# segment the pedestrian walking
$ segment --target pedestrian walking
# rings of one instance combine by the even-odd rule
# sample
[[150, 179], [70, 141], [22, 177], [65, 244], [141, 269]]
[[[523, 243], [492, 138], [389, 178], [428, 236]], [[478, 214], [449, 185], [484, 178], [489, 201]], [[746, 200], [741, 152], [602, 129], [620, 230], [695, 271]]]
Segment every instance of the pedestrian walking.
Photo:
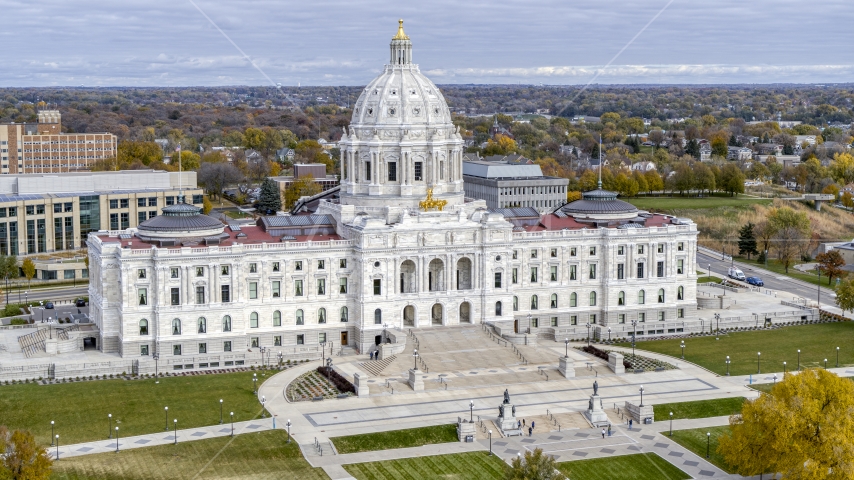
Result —
[[531, 427], [528, 428], [529, 436], [529, 437], [533, 435], [532, 434], [533, 428]]
[[601, 432], [603, 440], [605, 438], [606, 434], [606, 430], [603, 428]]
[[535, 427], [535, 421], [532, 421], [531, 426], [532, 429], [536, 428]]
[[609, 438], [611, 435], [611, 425], [609, 422], [608, 427], [608, 431], [607, 431]]
[[633, 419], [629, 419], [629, 428], [631, 431], [633, 423]]
[[521, 429], [522, 426], [522, 422], [519, 420], [517, 420], [517, 429]]
[[526, 421], [524, 418], [522, 421], [522, 426], [525, 427], [526, 425]]

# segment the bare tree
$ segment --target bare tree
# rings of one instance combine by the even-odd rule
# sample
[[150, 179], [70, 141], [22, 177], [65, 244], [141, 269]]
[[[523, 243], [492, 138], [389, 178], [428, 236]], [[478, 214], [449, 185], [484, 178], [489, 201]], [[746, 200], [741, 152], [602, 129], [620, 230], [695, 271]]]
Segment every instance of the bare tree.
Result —
[[219, 196], [225, 188], [229, 185], [241, 182], [243, 179], [243, 175], [237, 167], [227, 163], [203, 163], [200, 168], [198, 174], [198, 182], [210, 196]]

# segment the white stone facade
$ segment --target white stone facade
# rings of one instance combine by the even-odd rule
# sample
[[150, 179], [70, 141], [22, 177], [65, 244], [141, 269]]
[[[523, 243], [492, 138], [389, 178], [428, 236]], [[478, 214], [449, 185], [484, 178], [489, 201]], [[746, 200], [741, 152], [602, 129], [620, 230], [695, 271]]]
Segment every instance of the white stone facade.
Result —
[[[589, 213], [579, 223], [565, 215], [546, 215], [535, 225], [520, 225], [486, 208], [484, 201], [463, 201], [461, 141], [450, 121], [447, 106], [436, 88], [410, 65], [411, 44], [401, 29], [392, 44], [392, 57], [405, 63], [388, 65], [379, 80], [372, 82], [358, 102], [349, 135], [340, 141], [345, 168], [340, 205], [322, 201], [315, 217], [333, 222], [335, 234], [282, 236], [272, 235], [260, 225], [225, 231], [213, 242], [209, 230], [190, 243], [183, 232], [175, 245], [144, 241], [133, 231], [123, 237], [104, 232], [90, 235], [90, 314], [100, 330], [100, 349], [138, 358], [156, 354], [174, 364], [187, 364], [263, 347], [275, 357], [316, 349], [321, 341], [354, 347], [361, 352], [373, 350], [386, 325], [401, 328], [438, 328], [459, 324], [494, 323], [505, 336], [534, 335], [549, 339], [584, 338], [588, 332], [599, 337], [628, 337], [632, 321], [640, 321], [639, 330], [673, 333], [696, 329], [696, 224], [660, 215], [605, 213], [597, 224]], [[380, 99], [374, 108], [389, 110], [390, 97], [412, 95], [397, 75], [416, 79], [418, 102], [401, 99], [395, 108], [408, 109], [397, 127], [387, 114], [381, 122], [363, 112], [375, 91]], [[429, 187], [448, 203], [443, 211], [420, 211], [417, 207]], [[384, 172], [380, 182], [362, 175], [367, 161], [373, 172]], [[442, 113], [435, 117], [425, 110], [421, 121], [412, 109], [435, 107]], [[415, 178], [415, 161], [422, 161], [422, 181]], [[390, 162], [396, 163], [397, 181], [389, 181]], [[582, 200], [579, 209], [590, 208], [591, 201]], [[412, 139], [417, 123], [423, 134]], [[376, 134], [366, 135], [374, 122]], [[625, 229], [629, 217], [635, 223]]]

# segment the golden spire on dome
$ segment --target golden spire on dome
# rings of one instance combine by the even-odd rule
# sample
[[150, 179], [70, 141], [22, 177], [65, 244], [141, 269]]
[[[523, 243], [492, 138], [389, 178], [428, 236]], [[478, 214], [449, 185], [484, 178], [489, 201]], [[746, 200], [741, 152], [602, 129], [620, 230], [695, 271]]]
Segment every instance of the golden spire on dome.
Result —
[[409, 40], [410, 38], [404, 33], [403, 26], [403, 20], [399, 18], [399, 27], [396, 35], [394, 36], [392, 40]]

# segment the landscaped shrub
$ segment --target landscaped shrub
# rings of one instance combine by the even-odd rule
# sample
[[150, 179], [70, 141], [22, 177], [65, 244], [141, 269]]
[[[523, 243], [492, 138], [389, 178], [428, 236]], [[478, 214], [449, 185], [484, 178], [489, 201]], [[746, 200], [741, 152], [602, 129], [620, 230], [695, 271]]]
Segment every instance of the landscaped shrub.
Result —
[[[585, 352], [593, 355], [606, 361], [609, 361], [608, 353], [595, 347], [591, 346], [586, 346], [581, 349]], [[631, 363], [624, 359], [623, 364], [625, 368], [632, 368]]]
[[21, 314], [21, 309], [26, 305], [22, 304], [12, 303], [5, 305], [2, 311], [2, 316], [5, 317], [13, 316]]
[[354, 393], [356, 392], [354, 385], [330, 367], [318, 367], [317, 371], [332, 382], [339, 391]]
[[10, 321], [10, 325], [25, 325], [28, 323], [26, 319], [20, 318], [12, 318]]

